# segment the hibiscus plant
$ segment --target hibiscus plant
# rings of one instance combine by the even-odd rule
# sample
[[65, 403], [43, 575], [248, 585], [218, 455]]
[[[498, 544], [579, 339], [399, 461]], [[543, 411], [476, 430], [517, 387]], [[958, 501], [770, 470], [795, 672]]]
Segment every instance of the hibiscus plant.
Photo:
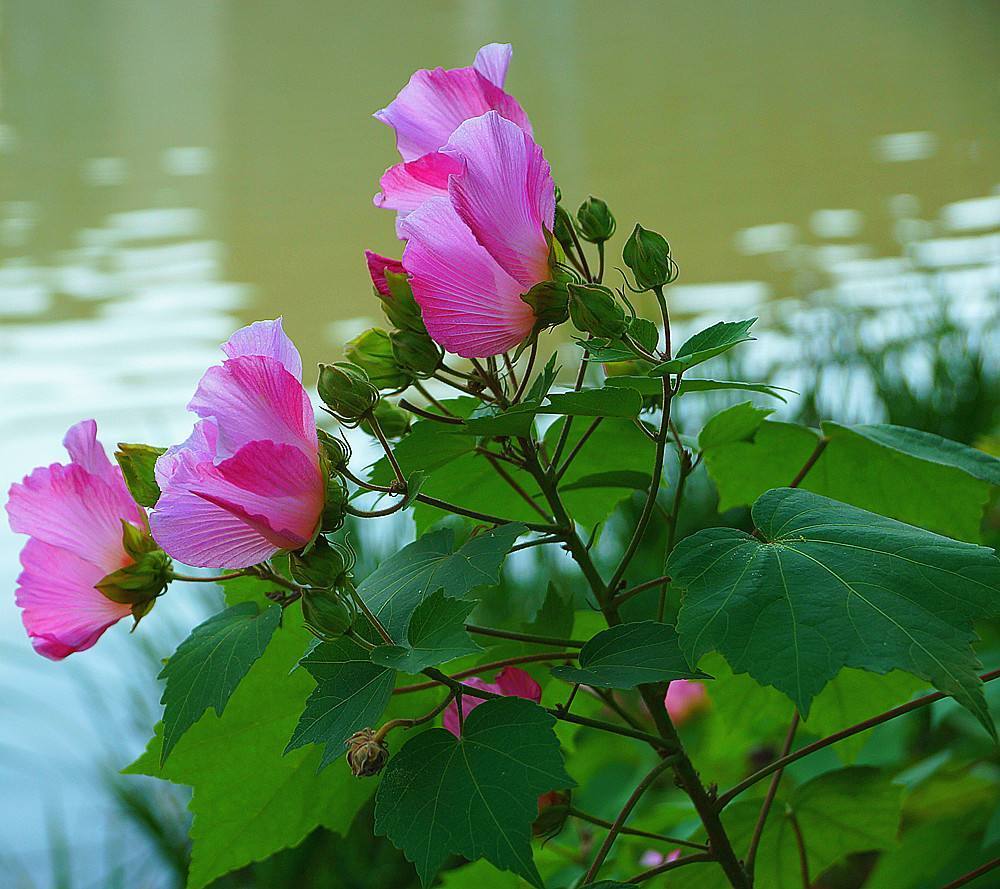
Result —
[[[188, 407], [198, 418], [188, 440], [168, 448], [122, 443], [110, 462], [89, 420], [72, 427], [65, 440], [72, 462], [38, 469], [12, 488], [7, 507], [13, 529], [28, 535], [16, 597], [36, 651], [54, 660], [88, 648], [121, 617], [143, 619], [175, 580], [222, 584], [228, 607], [194, 629], [162, 668], [164, 719], [132, 771], [194, 786], [191, 888], [295, 844], [318, 825], [343, 832], [374, 796], [374, 827], [410, 859], [423, 886], [444, 885], [626, 886], [669, 875], [670, 886], [804, 887], [849, 856], [891, 846], [900, 820], [900, 788], [872, 766], [835, 764], [781, 782], [787, 768], [814, 754], [831, 757], [869, 730], [949, 697], [996, 738], [984, 691], [974, 626], [1000, 611], [1000, 561], [979, 539], [983, 509], [1000, 478], [1000, 459], [929, 433], [888, 425], [806, 427], [769, 420], [770, 410], [742, 400], [695, 429], [678, 428], [675, 405], [718, 389], [781, 399], [771, 383], [706, 378], [699, 365], [750, 342], [753, 318], [720, 321], [678, 343], [671, 338], [670, 289], [678, 270], [665, 237], [638, 225], [606, 256], [617, 222], [605, 202], [593, 197], [567, 210], [523, 108], [503, 88], [512, 49], [496, 43], [481, 49], [472, 67], [418, 71], [377, 119], [394, 129], [401, 162], [384, 173], [375, 204], [395, 211], [401, 259], [365, 253], [386, 322], [346, 344], [344, 361], [319, 365], [319, 414], [302, 382], [302, 363], [280, 320], [251, 323], [224, 344], [225, 361], [207, 370]], [[380, 522], [395, 512], [412, 516], [417, 538], [362, 573], [343, 523]], [[732, 727], [743, 718], [767, 722], [754, 755], [733, 734], [728, 762], [697, 732], [699, 714], [716, 707]], [[694, 475], [712, 481], [728, 520], [685, 519]], [[568, 823], [583, 822], [599, 839], [564, 860], [551, 855]], [[596, 790], [586, 751], [620, 764]], [[382, 456], [363, 468], [351, 452], [366, 434]], [[629, 824], [652, 787], [665, 788], [660, 808]], [[601, 793], [616, 800], [614, 819], [587, 811]], [[499, 588], [508, 556], [520, 580]], [[639, 837], [642, 857], [620, 851]], [[779, 723], [781, 744], [766, 746]]]

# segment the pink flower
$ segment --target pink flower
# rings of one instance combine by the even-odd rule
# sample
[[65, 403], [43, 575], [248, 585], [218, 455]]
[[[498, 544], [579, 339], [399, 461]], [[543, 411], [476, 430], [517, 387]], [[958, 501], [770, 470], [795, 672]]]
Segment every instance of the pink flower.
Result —
[[461, 171], [460, 163], [439, 151], [463, 122], [493, 110], [531, 134], [530, 123], [523, 109], [503, 88], [512, 52], [510, 44], [490, 44], [480, 49], [472, 67], [447, 70], [441, 68], [417, 71], [391, 104], [373, 116], [394, 128], [398, 149], [404, 162], [387, 170], [380, 181], [381, 190], [374, 198], [375, 206], [397, 210], [397, 235], [403, 237], [400, 224], [403, 218], [430, 197], [447, 195], [448, 175]]
[[709, 705], [708, 695], [704, 684], [697, 681], [680, 679], [670, 682], [667, 693], [664, 700], [664, 704], [671, 719], [676, 725], [681, 725], [693, 716], [707, 709]]
[[654, 868], [676, 860], [681, 857], [681, 851], [679, 848], [671, 851], [665, 856], [660, 852], [656, 850], [648, 850], [644, 852], [640, 859], [640, 865], [649, 868]]
[[401, 262], [381, 255], [369, 250], [365, 250], [365, 256], [370, 276], [377, 292], [383, 297], [388, 298], [392, 296], [386, 277], [386, 271], [399, 275], [406, 274]]
[[[541, 688], [528, 673], [515, 667], [505, 667], [495, 678], [494, 683], [488, 683], [477, 677], [463, 680], [463, 684], [469, 686], [499, 695], [519, 697], [536, 702], [540, 701], [542, 692]], [[460, 737], [460, 727], [457, 704], [453, 700], [445, 710], [443, 717], [443, 726], [456, 737]], [[472, 697], [468, 694], [463, 694], [461, 699], [463, 719], [467, 718], [470, 712], [485, 700]]]
[[146, 515], [131, 497], [119, 468], [111, 463], [96, 437], [96, 422], [88, 419], [70, 427], [63, 441], [72, 462], [37, 468], [19, 484], [11, 485], [7, 507], [11, 529], [30, 536], [21, 553], [22, 572], [17, 580], [16, 603], [22, 610], [22, 621], [36, 651], [55, 661], [91, 647], [110, 626], [131, 613], [132, 605], [116, 603], [105, 597], [95, 586], [108, 575], [134, 562], [123, 546], [123, 520], [145, 532]]
[[162, 494], [149, 520], [154, 537], [167, 553], [191, 566], [242, 568], [265, 560], [279, 551], [303, 547], [313, 536], [323, 508], [324, 492], [313, 409], [301, 381], [301, 361], [280, 320], [256, 322], [236, 332], [222, 348], [229, 359], [205, 373], [188, 408], [201, 417], [190, 437], [158, 458], [155, 472]]
[[449, 176], [448, 197], [432, 197], [403, 220], [401, 227], [408, 241], [402, 259], [430, 336], [446, 349], [464, 357], [486, 357], [499, 354], [521, 343], [530, 334], [536, 319], [531, 307], [520, 298], [536, 284], [550, 278], [548, 236], [554, 224], [554, 186], [548, 163], [530, 135], [493, 111], [461, 124], [442, 151], [461, 162], [462, 172]]

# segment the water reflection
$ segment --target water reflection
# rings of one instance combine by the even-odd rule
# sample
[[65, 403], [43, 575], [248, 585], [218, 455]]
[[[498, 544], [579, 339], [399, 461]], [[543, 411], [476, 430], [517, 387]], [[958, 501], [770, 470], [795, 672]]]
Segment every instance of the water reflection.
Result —
[[[860, 345], [894, 347], [889, 358], [918, 386], [931, 377], [919, 333], [942, 318], [986, 356], [999, 356], [1000, 204], [995, 84], [1000, 32], [994, 8], [848, 2], [823, 11], [803, 4], [722, 4], [710, 16], [697, 4], [671, 4], [667, 15], [643, 3], [479, 1], [427, 4], [401, 28], [396, 3], [349, 4], [149, 3], [7, 0], [0, 39], [0, 464], [4, 486], [35, 465], [62, 458], [58, 440], [79, 417], [97, 417], [104, 440], [177, 441], [191, 425], [184, 407], [205, 367], [219, 360], [218, 343], [243, 322], [284, 313], [309, 367], [376, 314], [360, 255], [365, 246], [398, 253], [390, 219], [369, 203], [379, 172], [393, 160], [390, 134], [369, 118], [419, 65], [466, 65], [480, 43], [507, 38], [517, 45], [509, 82], [532, 117], [568, 201], [599, 189], [622, 220], [638, 219], [669, 234], [683, 271], [671, 299], [682, 328], [759, 313], [766, 331], [744, 359], [746, 375], [808, 391], [817, 378], [822, 411], [843, 420], [879, 418], [873, 367], [847, 357]], [[92, 885], [102, 885], [109, 836], [120, 842], [93, 763], [102, 751], [122, 763], [143, 739], [127, 720], [116, 726], [114, 743], [95, 721], [94, 697], [80, 694], [84, 677], [114, 713], [133, 691], [155, 705], [155, 688], [122, 679], [136, 646], [120, 626], [84, 659], [53, 665], [29, 654], [10, 595], [0, 595], [0, 765], [4, 784], [1, 851], [15, 847], [37, 886], [48, 884], [46, 818], [56, 809], [65, 815], [75, 866]], [[172, 595], [143, 627], [152, 661], [167, 654], [199, 609]], [[12, 590], [20, 542], [0, 523], [0, 590]], [[155, 871], [127, 885], [158, 885]], [[846, 334], [843, 308], [859, 323]]]

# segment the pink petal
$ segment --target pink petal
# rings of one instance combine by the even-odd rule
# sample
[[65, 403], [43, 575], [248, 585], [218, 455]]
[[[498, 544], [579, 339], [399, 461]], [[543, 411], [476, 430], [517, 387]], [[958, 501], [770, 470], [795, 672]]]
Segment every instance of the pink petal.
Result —
[[429, 334], [448, 351], [464, 357], [486, 357], [499, 354], [521, 343], [531, 331], [535, 319], [531, 308], [520, 298], [525, 289], [505, 272], [477, 241], [446, 198], [432, 198], [402, 221], [408, 242], [403, 257], [403, 265], [411, 278], [410, 282]]
[[20, 483], [11, 486], [7, 508], [11, 528], [16, 532], [27, 534], [56, 547], [60, 547], [99, 567], [109, 566], [102, 575], [121, 567], [123, 557], [121, 520], [125, 519], [140, 527], [145, 527], [145, 514], [134, 502], [122, 483], [110, 484], [75, 463], [67, 466], [56, 464], [36, 469]]
[[59, 660], [76, 651], [84, 650], [94, 645], [106, 629], [130, 613], [130, 606], [114, 603], [103, 596], [94, 586], [119, 565], [110, 566], [108, 571], [80, 558], [67, 550], [33, 539], [28, 541], [21, 553], [22, 572], [18, 578], [15, 602], [22, 610], [23, 623], [36, 651], [52, 660]]
[[389, 106], [375, 113], [375, 118], [395, 129], [398, 150], [404, 161], [413, 161], [442, 147], [454, 131], [464, 121], [494, 109], [529, 133], [531, 129], [527, 116], [517, 101], [472, 67], [453, 69], [418, 70]]
[[681, 725], [697, 713], [707, 708], [708, 704], [707, 690], [702, 682], [681, 679], [671, 681], [664, 700], [664, 704], [671, 719], [676, 725]]
[[[457, 737], [461, 736], [457, 705], [454, 700], [449, 703], [442, 717], [444, 728]], [[461, 680], [464, 685], [499, 694], [501, 693], [499, 687], [493, 683], [488, 683], [477, 676]], [[485, 699], [476, 698], [468, 694], [463, 694], [461, 699], [462, 705], [463, 721], [475, 707], [482, 703]]]
[[213, 419], [218, 428], [217, 451], [219, 457], [230, 456], [251, 441], [262, 439], [293, 445], [307, 454], [317, 454], [318, 447], [314, 413], [307, 394], [300, 382], [277, 359], [261, 356], [244, 356], [225, 361], [222, 366], [212, 367], [204, 374], [193, 399], [187, 407], [201, 417]]
[[462, 171], [462, 163], [454, 158], [436, 151], [413, 161], [395, 165], [384, 173], [380, 181], [381, 191], [374, 196], [374, 203], [376, 207], [397, 210], [397, 233], [401, 238], [400, 222], [410, 213], [431, 197], [447, 196], [448, 190], [448, 176]]
[[206, 462], [213, 463], [217, 452], [218, 429], [212, 420], [200, 420], [195, 424], [190, 436], [182, 443], [172, 446], [158, 458], [155, 467], [155, 477], [161, 490], [167, 488], [175, 474], [184, 466], [194, 466]]
[[541, 700], [542, 692], [541, 686], [525, 671], [514, 667], [506, 667], [496, 676], [496, 683], [502, 695], [527, 699], [537, 703]]
[[190, 459], [179, 461], [149, 520], [154, 538], [167, 553], [189, 565], [201, 567], [245, 567], [267, 559], [279, 550], [302, 547], [308, 541], [316, 527], [323, 505], [323, 483], [318, 464], [295, 446], [267, 441], [252, 441], [240, 449], [233, 457], [214, 466], [210, 461], [194, 465]]
[[385, 297], [392, 297], [386, 278], [386, 270], [395, 274], [405, 274], [405, 269], [400, 261], [380, 255], [370, 250], [365, 250], [365, 257], [372, 281], [378, 293]]
[[442, 151], [464, 161], [464, 171], [450, 178], [449, 193], [458, 214], [493, 257], [526, 291], [536, 284], [551, 277], [548, 263], [549, 249], [545, 232], [553, 227], [555, 201], [554, 186], [549, 167], [539, 146], [521, 129], [495, 112], [466, 122], [457, 129]]
[[95, 421], [91, 419], [82, 421], [69, 428], [63, 440], [63, 444], [70, 456], [73, 463], [81, 466], [91, 474], [111, 484], [123, 484], [117, 466], [110, 461], [104, 448], [97, 439], [97, 426]]
[[261, 356], [271, 358], [278, 362], [297, 380], [301, 380], [302, 372], [302, 362], [298, 351], [283, 329], [282, 317], [273, 320], [255, 322], [235, 332], [221, 348], [230, 359], [246, 356]]
[[472, 67], [497, 87], [503, 89], [513, 51], [511, 44], [492, 43], [483, 46], [477, 53]]

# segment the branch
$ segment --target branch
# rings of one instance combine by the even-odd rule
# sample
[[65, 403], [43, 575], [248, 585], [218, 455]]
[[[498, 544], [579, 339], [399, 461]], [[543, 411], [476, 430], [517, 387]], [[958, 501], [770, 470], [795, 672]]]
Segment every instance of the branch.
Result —
[[[683, 846], [707, 852], [709, 848], [704, 844], [646, 831], [627, 827], [621, 827], [618, 832], [624, 835], [640, 837], [679, 846]], [[612, 822], [597, 817], [581, 811], [571, 806], [568, 809], [568, 815], [609, 830], [614, 826]]]
[[829, 443], [829, 438], [823, 437], [818, 442], [813, 452], [799, 471], [788, 487], [797, 488], [818, 460]]
[[656, 876], [687, 865], [704, 862], [710, 862], [715, 860], [713, 856], [709, 853], [700, 853], [682, 857], [655, 867], [636, 875], [626, 882], [637, 884]]
[[[543, 645], [574, 648], [580, 648], [587, 643], [583, 640], [565, 639], [511, 631], [468, 624], [464, 627], [468, 632], [479, 635]], [[575, 653], [566, 656], [576, 657]]]
[[[482, 664], [451, 675], [451, 679], [458, 680], [505, 667], [525, 663], [553, 660], [570, 660], [576, 657], [574, 652], [546, 652], [517, 656]], [[440, 682], [436, 680], [398, 687], [393, 690], [394, 695], [411, 693], [427, 690], [439, 686]]]
[[[805, 746], [776, 760], [748, 777], [720, 796], [718, 800], [719, 812], [740, 794], [767, 776], [806, 756], [826, 747], [895, 718], [950, 696], [940, 692], [926, 695], [832, 734]], [[984, 684], [1000, 677], [1000, 669], [980, 675], [980, 679]]]
[[963, 875], [941, 888], [944, 889], [958, 889], [958, 887], [964, 886], [973, 880], [999, 867], [1000, 867], [1000, 856]]
[[[755, 860], [767, 818], [774, 800], [784, 769], [780, 768], [775, 772], [761, 807], [754, 829], [745, 861], [745, 866], [748, 874], [753, 877]], [[782, 749], [781, 756], [786, 757], [790, 751], [799, 723], [799, 715], [796, 709], [791, 722]], [[807, 884], [805, 889], [809, 889]]]
[[798, 851], [800, 866], [800, 871], [802, 882], [802, 889], [810, 889], [812, 882], [810, 878], [809, 869], [808, 857], [803, 834], [798, 820], [794, 813], [790, 813], [788, 817], [794, 834]]
[[563, 462], [562, 466], [556, 471], [555, 478], [557, 482], [561, 479], [575, 458], [604, 418], [597, 416], [574, 446]]
[[624, 602], [647, 590], [663, 584], [668, 583], [671, 579], [669, 575], [663, 575], [652, 580], [644, 582], [622, 592], [615, 596], [611, 603], [616, 608], [620, 607]]

